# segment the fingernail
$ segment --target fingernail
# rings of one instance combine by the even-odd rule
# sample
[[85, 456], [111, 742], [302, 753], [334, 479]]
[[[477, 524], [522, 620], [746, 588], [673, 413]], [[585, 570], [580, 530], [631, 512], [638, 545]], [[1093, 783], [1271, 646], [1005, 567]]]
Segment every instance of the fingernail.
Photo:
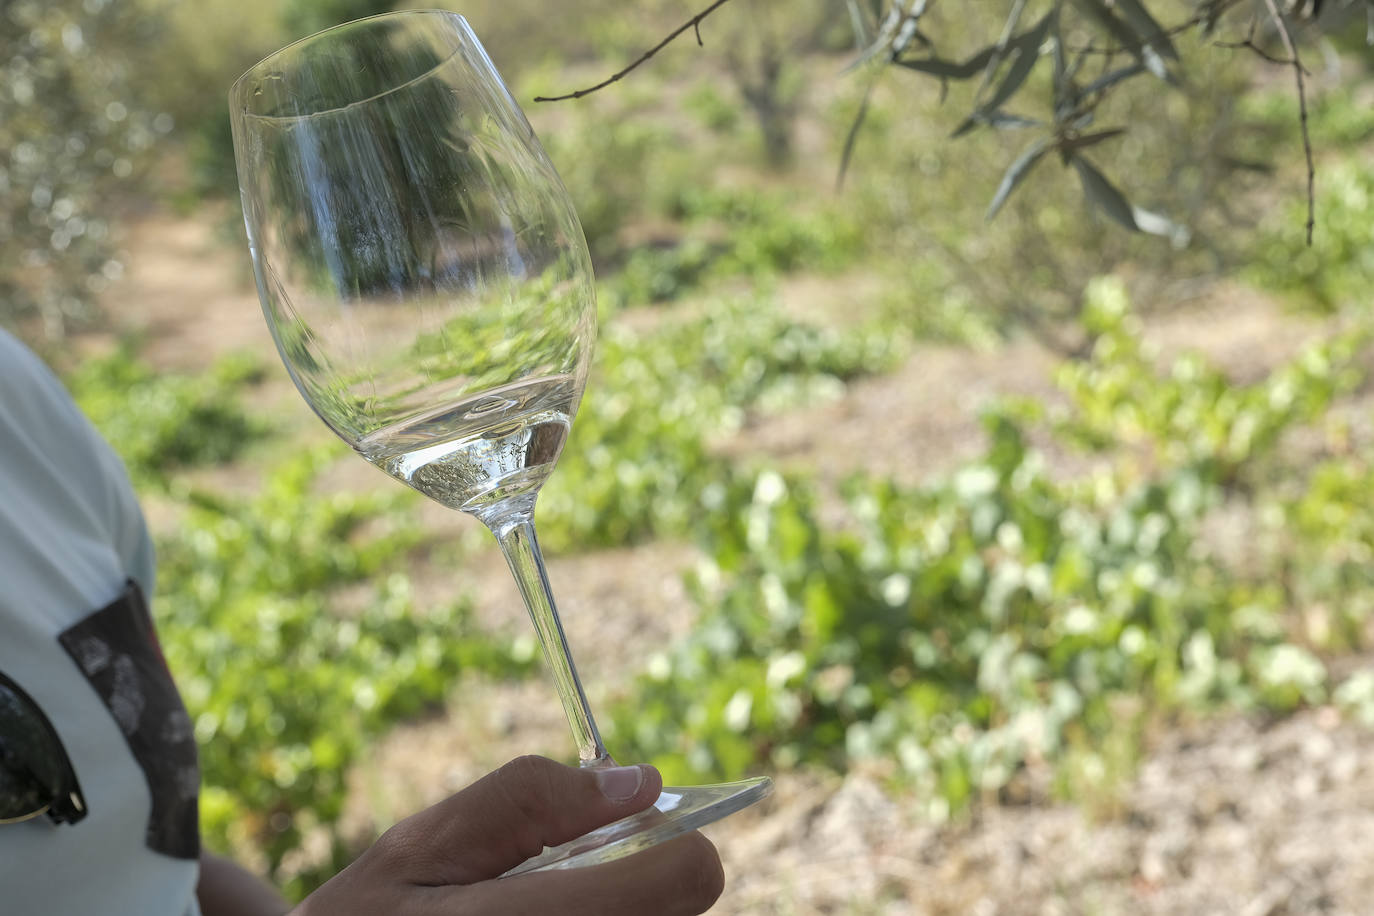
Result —
[[626, 801], [635, 795], [642, 784], [644, 776], [643, 771], [639, 766], [619, 766], [603, 769], [596, 769], [595, 773], [600, 790], [607, 799], [619, 802]]

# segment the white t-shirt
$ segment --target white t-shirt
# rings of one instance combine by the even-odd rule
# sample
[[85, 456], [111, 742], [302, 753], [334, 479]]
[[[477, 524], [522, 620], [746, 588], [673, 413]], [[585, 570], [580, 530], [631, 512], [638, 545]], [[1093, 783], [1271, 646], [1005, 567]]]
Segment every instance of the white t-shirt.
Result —
[[198, 782], [191, 725], [170, 681], [139, 593], [152, 596], [154, 569], [152, 550], [145, 524], [121, 462], [85, 419], [47, 368], [14, 338], [0, 331], [0, 671], [33, 699], [51, 721], [70, 760], [86, 802], [87, 816], [75, 824], [56, 824], [46, 816], [0, 826], [0, 911], [9, 916], [199, 916], [195, 895], [199, 844], [196, 804]]

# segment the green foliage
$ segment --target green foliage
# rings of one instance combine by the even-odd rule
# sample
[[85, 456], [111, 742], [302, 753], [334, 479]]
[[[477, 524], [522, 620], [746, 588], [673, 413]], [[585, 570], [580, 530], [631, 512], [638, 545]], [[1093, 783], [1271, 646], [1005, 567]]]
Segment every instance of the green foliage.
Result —
[[[1256, 20], [1240, 15], [1247, 5], [1234, 2], [1180, 3], [1086, 0], [1012, 4], [1003, 22], [1002, 10], [975, 18], [965, 9], [946, 19], [936, 4], [883, 3], [849, 5], [861, 47], [857, 63], [879, 62], [885, 70], [908, 71], [939, 83], [942, 100], [951, 82], [971, 88], [971, 97], [959, 103], [968, 112], [951, 136], [957, 138], [988, 129], [1030, 137], [1020, 140], [987, 207], [990, 219], [1029, 177], [1053, 158], [1075, 168], [1086, 205], [1128, 230], [1165, 236], [1179, 246], [1189, 241], [1191, 229], [1176, 218], [1140, 207], [1093, 164], [1084, 150], [1099, 159], [1151, 125], [1130, 117], [1114, 104], [1118, 96], [1166, 96], [1195, 79], [1199, 55], [1182, 55], [1175, 40], [1189, 33], [1206, 36], [1248, 33], [1247, 44], [1255, 37]], [[869, 110], [861, 104], [848, 134], [856, 140]], [[1153, 158], [1171, 157], [1175, 150], [1166, 144], [1152, 147]], [[1268, 23], [1272, 31], [1286, 33], [1288, 20]], [[1354, 6], [1354, 0], [1341, 0], [1328, 8]], [[1269, 18], [1281, 15], [1273, 5]]]
[[[595, 98], [565, 110], [540, 134], [575, 203], [594, 258], [606, 273], [619, 272], [611, 288], [619, 305], [671, 300], [697, 285], [724, 278], [788, 272], [813, 267], [830, 270], [853, 262], [863, 252], [864, 223], [849, 201], [829, 199], [813, 193], [720, 181], [722, 168], [749, 162], [736, 135], [722, 132], [731, 108], [709, 85], [695, 88], [680, 107], [719, 126], [710, 135], [692, 127], [684, 112], [663, 102], [669, 86], [651, 84], [637, 98]], [[545, 110], [536, 107], [530, 113], [538, 120]]]
[[[943, 481], [913, 489], [865, 478], [847, 485], [844, 522], [826, 525], [809, 484], [770, 471], [733, 483], [717, 504], [701, 540], [710, 560], [691, 582], [703, 616], [690, 639], [653, 660], [614, 720], [615, 738], [664, 766], [670, 781], [735, 776], [755, 766], [818, 763], [836, 767], [876, 756], [894, 761], [937, 817], [1004, 788], [1027, 766], [1082, 766], [1102, 743], [1129, 746], [1142, 721], [1123, 719], [1120, 710], [1143, 702], [1145, 714], [1228, 705], [1283, 710], [1327, 696], [1327, 672], [1312, 650], [1340, 643], [1293, 640], [1284, 618], [1295, 601], [1369, 591], [1354, 565], [1369, 552], [1374, 510], [1351, 496], [1367, 480], [1346, 465], [1319, 465], [1305, 497], [1278, 501], [1276, 468], [1300, 476], [1303, 467], [1285, 464], [1284, 441], [1356, 381], [1351, 369], [1365, 335], [1340, 332], [1254, 386], [1228, 388], [1217, 371], [1193, 356], [1162, 372], [1144, 355], [1119, 285], [1098, 283], [1087, 308], [1098, 343], [1089, 362], [1065, 370], [1061, 379], [1069, 407], [1046, 430], [1068, 449], [1124, 440], [1126, 459], [1069, 479], [1051, 476], [1026, 441], [1037, 411], [1005, 408], [988, 414], [985, 455]], [[1291, 570], [1292, 582], [1227, 562], [1202, 536], [1213, 515], [1237, 501], [1275, 516], [1280, 530], [1299, 524], [1303, 568]], [[1342, 622], [1347, 641], [1367, 618], [1368, 598], [1359, 599]]]
[[111, 354], [85, 361], [65, 379], [80, 407], [123, 458], [133, 478], [141, 484], [165, 482], [171, 470], [232, 460], [243, 448], [270, 432], [267, 423], [245, 411], [237, 401], [245, 388], [259, 379], [263, 367], [255, 357], [241, 355], [221, 359], [202, 374], [191, 376], [157, 372], [136, 359], [133, 345], [126, 342]]
[[[1308, 128], [1314, 151], [1322, 153], [1346, 148], [1374, 138], [1374, 112], [1362, 97], [1359, 85], [1343, 84], [1315, 94], [1308, 98]], [[1298, 99], [1290, 93], [1266, 92], [1247, 96], [1241, 101], [1242, 109], [1259, 124], [1276, 135], [1289, 135], [1293, 124], [1301, 117]]]
[[850, 208], [837, 204], [807, 207], [795, 195], [749, 189], [704, 189], [689, 185], [680, 187], [669, 205], [669, 214], [683, 225], [683, 239], [670, 246], [636, 248], [607, 286], [614, 306], [629, 306], [674, 300], [696, 287], [742, 276], [757, 282], [784, 274], [803, 271], [832, 272], [852, 264], [862, 253], [866, 234]]
[[[1164, 215], [1188, 230], [1163, 237], [1119, 231], [1100, 206], [1080, 200], [1081, 175], [1051, 149], [1006, 198], [994, 220], [983, 219], [1005, 170], [1034, 140], [1025, 130], [975, 129], [950, 142], [940, 137], [958, 128], [979, 79], [950, 83], [948, 92], [920, 75], [889, 71], [868, 93], [863, 79], [840, 83], [824, 114], [832, 162], [844, 155], [840, 142], [860, 107], [867, 111], [840, 200], [863, 220], [865, 265], [883, 265], [891, 290], [883, 298], [901, 304], [915, 329], [959, 337], [961, 323], [994, 330], [1000, 338], [1030, 332], [1044, 345], [1064, 355], [1079, 353], [1084, 342], [1079, 317], [1091, 278], [1119, 270], [1132, 277], [1143, 302], [1167, 301], [1177, 294], [1169, 286], [1178, 277], [1210, 274], [1230, 264], [1248, 212], [1253, 171], [1238, 167], [1237, 159], [1262, 160], [1275, 156], [1274, 138], [1256, 129], [1240, 109], [1249, 57], [1208, 53], [1190, 61], [1188, 97], [1168, 91], [1125, 91], [1104, 102], [1084, 134], [1127, 126], [1128, 130], [1081, 150], [1136, 207]], [[996, 11], [980, 7], [964, 16], [941, 15], [938, 35], [952, 47], [976, 47], [997, 29], [987, 24]], [[1046, 56], [1021, 90], [1027, 106], [1044, 101], [1051, 89]]]
[[[206, 200], [229, 199], [237, 207], [237, 177], [228, 108], [221, 102], [231, 83], [256, 62], [276, 50], [313, 33], [355, 19], [387, 12], [397, 5], [389, 0], [289, 0], [283, 3], [261, 3], [244, 8], [243, 3], [207, 3], [172, 8], [168, 14], [173, 23], [176, 46], [183, 50], [170, 67], [164, 67], [166, 80], [177, 89], [163, 90], [164, 103], [176, 112], [190, 165], [189, 186], [181, 195], [178, 203], [188, 208]], [[205, 96], [213, 96], [215, 104], [205, 105]], [[240, 216], [235, 212], [230, 222], [237, 224]]]
[[904, 329], [918, 340], [951, 342], [977, 348], [993, 347], [1009, 335], [1021, 332], [1021, 328], [1007, 324], [987, 302], [979, 299], [959, 275], [961, 270], [937, 258], [912, 258], [895, 264], [879, 301], [887, 324]]
[[611, 309], [673, 301], [702, 285], [713, 275], [717, 274], [717, 258], [730, 242], [714, 242], [698, 236], [662, 245], [638, 247], [630, 253], [622, 267], [605, 286], [606, 305]]
[[794, 0], [785, 7], [763, 0], [737, 0], [729, 14], [736, 17], [734, 27], [723, 30], [725, 67], [746, 110], [752, 115], [764, 161], [772, 170], [790, 166], [794, 161], [796, 125], [801, 115], [809, 72], [802, 63], [806, 51], [815, 49], [832, 23], [845, 18], [836, 5], [825, 0]]
[[388, 12], [396, 5], [392, 0], [289, 0], [281, 6], [281, 18], [286, 31], [293, 39], [301, 38], [321, 30], [349, 21]]
[[684, 106], [688, 112], [700, 120], [705, 127], [716, 133], [727, 133], [736, 128], [741, 112], [709, 84], [702, 84], [692, 89], [684, 99]]
[[738, 512], [725, 511], [708, 541], [713, 563], [696, 583], [706, 616], [689, 643], [652, 664], [615, 733], [680, 778], [735, 775], [765, 759], [775, 766], [815, 761], [842, 768], [855, 758], [895, 757], [937, 814], [1004, 787], [1020, 766], [1062, 756], [1076, 729], [1099, 735], [1111, 723], [1114, 700], [1143, 693], [1159, 704], [1258, 701], [1246, 688], [1239, 656], [1252, 635], [1232, 620], [1230, 608], [1249, 606], [1250, 627], [1272, 634], [1275, 608], [1187, 559], [1201, 513], [1214, 497], [1193, 474], [1181, 474], [1122, 493], [1056, 486], [1026, 451], [1020, 428], [1003, 417], [994, 419], [989, 455], [941, 487], [911, 491], [873, 480], [853, 483], [847, 500], [853, 532], [826, 533], [807, 489], [766, 473]]
[[1359, 649], [1369, 638], [1368, 621], [1374, 618], [1374, 514], [1369, 510], [1368, 488], [1374, 485], [1374, 470], [1367, 455], [1346, 453], [1317, 462], [1300, 486], [1284, 492], [1271, 510], [1271, 565], [1290, 591], [1293, 605], [1302, 609], [1301, 631], [1306, 639], [1326, 651]]
[[1321, 168], [1315, 211], [1318, 222], [1311, 247], [1305, 244], [1301, 228], [1306, 218], [1305, 203], [1293, 200], [1268, 221], [1256, 240], [1249, 275], [1257, 286], [1283, 293], [1301, 305], [1329, 312], [1350, 304], [1364, 304], [1374, 277], [1374, 170], [1359, 160], [1341, 162]]
[[571, 195], [594, 259], [602, 263], [619, 251], [619, 235], [625, 227], [653, 213], [662, 185], [677, 183], [684, 169], [691, 168], [672, 152], [681, 148], [681, 140], [670, 127], [661, 125], [635, 111], [622, 111], [611, 115], [608, 123], [590, 117], [542, 136], [547, 152]]
[[730, 233], [732, 244], [726, 265], [720, 269], [725, 274], [771, 271], [784, 272], [803, 268], [827, 270], [842, 266], [859, 252], [863, 240], [856, 216], [843, 202], [806, 213], [797, 206], [803, 202], [798, 194], [758, 190], [683, 186], [673, 200], [671, 214], [690, 223], [705, 222], [722, 226]]
[[1278, 441], [1288, 431], [1321, 418], [1337, 397], [1352, 391], [1363, 377], [1353, 360], [1370, 338], [1369, 327], [1360, 324], [1304, 350], [1297, 359], [1251, 385], [1237, 385], [1197, 354], [1184, 354], [1163, 373], [1155, 373], [1151, 354], [1140, 345], [1140, 324], [1129, 312], [1124, 293], [1118, 283], [1103, 281], [1092, 286], [1084, 322], [1095, 341], [1090, 361], [1065, 363], [1057, 378], [1073, 408], [1058, 420], [1058, 432], [1064, 440], [1080, 446], [1114, 450], [1126, 460], [1164, 471], [1191, 467], [1211, 484], [1265, 484], [1264, 474], [1273, 473]]
[[1374, 672], [1365, 670], [1353, 674], [1333, 692], [1333, 700], [1337, 706], [1353, 716], [1356, 720], [1366, 727], [1374, 727]]
[[[475, 395], [520, 379], [577, 373], [587, 338], [595, 333], [591, 283], [576, 256], [567, 254], [542, 271], [505, 284], [492, 281], [487, 289], [489, 295], [470, 304], [433, 330], [418, 334], [413, 345], [399, 353], [385, 368], [410, 386], [388, 398], [369, 395], [365, 411], [381, 415], [404, 404], [414, 412], [432, 405], [405, 401], [419, 393], [446, 385], [452, 396]], [[375, 378], [358, 387], [374, 388]]]
[[847, 380], [891, 368], [902, 352], [902, 338], [872, 326], [838, 333], [789, 319], [767, 298], [719, 301], [698, 317], [670, 321], [641, 338], [613, 325], [600, 342], [596, 367], [558, 469], [539, 499], [540, 539], [553, 548], [619, 545], [652, 537], [684, 535], [734, 473], [727, 458], [711, 451], [710, 441], [739, 427], [749, 411], [766, 411], [807, 404], [839, 393]]
[[146, 62], [142, 67], [162, 108], [174, 115], [177, 127], [172, 136], [184, 149], [188, 168], [183, 181], [169, 180], [179, 176], [165, 174], [149, 189], [157, 196], [168, 195], [177, 207], [189, 213], [209, 203], [230, 202], [231, 213], [224, 215], [225, 227], [233, 229], [236, 241], [241, 231], [236, 168], [226, 94], [234, 81], [256, 62], [304, 33], [291, 33], [284, 24], [282, 4], [262, 0], [212, 0], [200, 3], [167, 5], [164, 14], [168, 22], [167, 47], [176, 50]]

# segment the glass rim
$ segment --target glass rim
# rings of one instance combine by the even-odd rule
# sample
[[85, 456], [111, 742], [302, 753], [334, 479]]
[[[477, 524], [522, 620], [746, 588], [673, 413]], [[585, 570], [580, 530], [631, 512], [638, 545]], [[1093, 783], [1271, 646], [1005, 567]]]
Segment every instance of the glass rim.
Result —
[[271, 115], [252, 112], [240, 101], [240, 89], [247, 80], [264, 69], [266, 65], [288, 52], [338, 31], [378, 20], [392, 20], [409, 17], [446, 18], [457, 21], [468, 38], [476, 39], [470, 25], [462, 14], [448, 10], [429, 8], [392, 11], [338, 23], [295, 40], [268, 54], [246, 70], [231, 84], [228, 94], [232, 115], [248, 119], [285, 122], [302, 121], [339, 112], [383, 98], [428, 78], [449, 63], [460, 52], [455, 49], [429, 69], [405, 81], [368, 97], [354, 100], [344, 104], [303, 114], [287, 115]]

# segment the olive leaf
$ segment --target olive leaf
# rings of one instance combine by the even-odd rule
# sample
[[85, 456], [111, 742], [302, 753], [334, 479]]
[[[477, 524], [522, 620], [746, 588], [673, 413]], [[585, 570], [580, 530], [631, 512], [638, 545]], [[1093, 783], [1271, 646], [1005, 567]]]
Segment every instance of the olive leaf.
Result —
[[1114, 6], [1120, 10], [1126, 19], [1143, 38], [1146, 44], [1153, 48], [1164, 58], [1176, 61], [1180, 58], [1166, 31], [1138, 0], [1114, 0]]
[[1191, 231], [1185, 226], [1170, 219], [1162, 214], [1139, 207], [1132, 207], [1132, 214], [1137, 227], [1140, 231], [1169, 239], [1175, 248], [1181, 249], [1187, 246], [1191, 240]]
[[850, 17], [851, 26], [858, 49], [862, 52], [863, 48], [871, 45], [874, 37], [870, 29], [869, 17], [860, 6], [857, 0], [846, 0], [847, 9]]
[[1138, 232], [1140, 228], [1135, 220], [1134, 209], [1126, 198], [1105, 176], [1083, 157], [1075, 154], [1070, 160], [1078, 173], [1085, 196], [1115, 221], [1124, 227]]
[[[1038, 60], [1040, 47], [1047, 36], [1053, 17], [1053, 12], [1046, 14], [1035, 26], [1008, 42], [1007, 50], [1012, 58], [1012, 63], [990, 98], [982, 104], [959, 125], [950, 136], [957, 137], [967, 133], [978, 126], [994, 124], [998, 109], [1020, 89]], [[994, 56], [989, 65], [998, 65], [994, 50]]]
[[983, 78], [975, 93], [975, 99], [981, 99], [996, 71], [1001, 65], [1024, 12], [1027, 0], [1014, 0], [1011, 11], [1004, 23], [1002, 30], [994, 47], [996, 52], [983, 74]]
[[1056, 118], [1073, 107], [1075, 103], [1073, 87], [1073, 72], [1076, 67], [1071, 68], [1066, 58], [1064, 44], [1059, 17], [1059, 5], [1055, 4], [1051, 11], [1052, 20], [1050, 28], [1052, 39], [1052, 92], [1056, 114]]
[[985, 215], [985, 220], [991, 220], [997, 213], [1012, 193], [1051, 147], [1051, 138], [1046, 137], [1037, 140], [1022, 152], [1006, 171]]
[[1081, 91], [1080, 95], [1085, 96], [1104, 91], [1119, 82], [1137, 75], [1145, 70], [1144, 64], [1136, 63], [1107, 73], [1085, 86]]
[[866, 88], [858, 111], [846, 136], [836, 179], [836, 190], [842, 188], [850, 163], [859, 132], [868, 114], [874, 83], [870, 82]]
[[996, 46], [988, 46], [963, 62], [948, 61], [934, 56], [923, 58], [894, 60], [894, 64], [905, 68], [943, 78], [961, 80], [970, 78], [984, 71], [998, 50]]
[[1002, 129], [1016, 129], [1041, 126], [1045, 123], [1041, 120], [1001, 111], [982, 112], [978, 111], [969, 116], [951, 136], [952, 138], [960, 136], [979, 126], [987, 126]]
[[1176, 78], [1169, 70], [1161, 53], [1125, 21], [1115, 15], [1099, 0], [1076, 0], [1077, 4], [1121, 45], [1122, 49], [1132, 54], [1151, 73], [1165, 82], [1176, 83]]
[[1037, 61], [1039, 49], [1046, 37], [1052, 18], [1052, 13], [1047, 13], [1038, 23], [1025, 33], [1009, 42], [1008, 49], [1015, 53], [1015, 57], [1007, 73], [989, 100], [981, 106], [986, 110], [993, 110], [998, 108], [1009, 99], [1022, 85]]

